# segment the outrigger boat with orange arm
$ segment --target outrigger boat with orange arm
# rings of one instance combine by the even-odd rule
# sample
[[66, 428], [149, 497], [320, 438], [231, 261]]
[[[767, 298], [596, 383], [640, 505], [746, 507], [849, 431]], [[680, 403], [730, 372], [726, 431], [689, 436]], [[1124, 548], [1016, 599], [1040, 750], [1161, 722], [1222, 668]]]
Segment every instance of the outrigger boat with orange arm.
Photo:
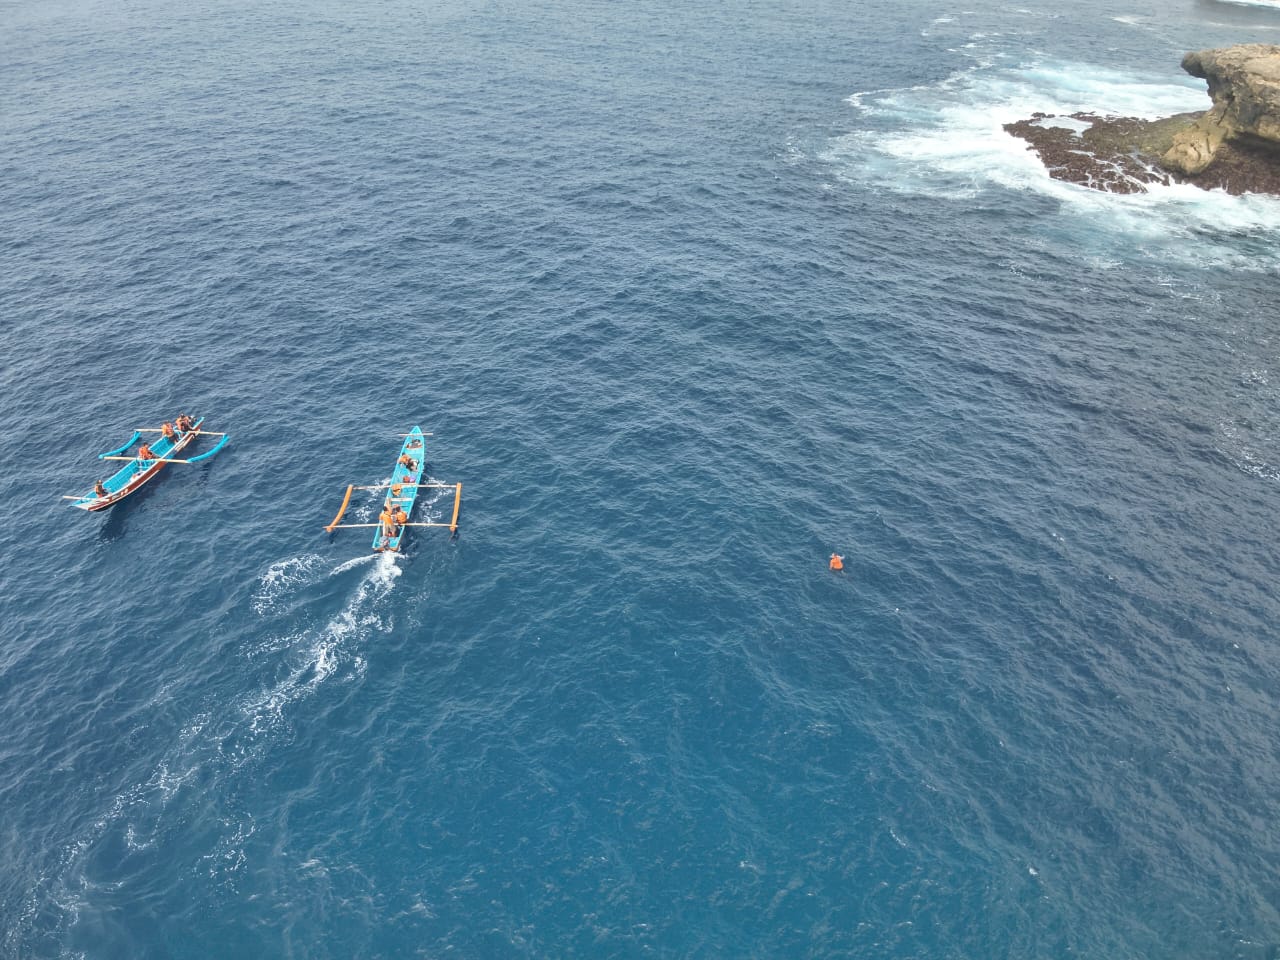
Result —
[[[204, 419], [200, 417], [188, 431], [176, 431], [172, 439], [163, 435], [149, 446], [153, 459], [141, 459], [136, 455], [124, 455], [146, 433], [163, 433], [162, 428], [137, 428], [127, 442], [118, 448], [99, 455], [100, 460], [129, 462], [102, 483], [104, 495], [94, 491], [81, 495], [67, 495], [62, 498], [74, 501], [71, 506], [91, 512], [96, 512], [108, 509], [139, 489], [158, 474], [168, 463], [195, 464], [213, 458], [229, 441], [229, 435], [200, 429]], [[182, 459], [174, 456], [200, 437], [216, 437], [220, 438], [213, 448], [198, 456]]]
[[[326, 532], [347, 528], [377, 528], [372, 543], [374, 551], [399, 552], [407, 527], [432, 527], [447, 528], [456, 536], [461, 500], [462, 483], [422, 482], [426, 469], [424, 434], [417, 425], [407, 434], [389, 483], [363, 486], [349, 484], [337, 515], [331, 523], [324, 528]], [[451, 522], [407, 522], [384, 529], [383, 522], [342, 524], [341, 520], [347, 510], [354, 490], [388, 490], [383, 505], [386, 510], [402, 509], [410, 519], [419, 491], [424, 489], [451, 489], [455, 490]]]

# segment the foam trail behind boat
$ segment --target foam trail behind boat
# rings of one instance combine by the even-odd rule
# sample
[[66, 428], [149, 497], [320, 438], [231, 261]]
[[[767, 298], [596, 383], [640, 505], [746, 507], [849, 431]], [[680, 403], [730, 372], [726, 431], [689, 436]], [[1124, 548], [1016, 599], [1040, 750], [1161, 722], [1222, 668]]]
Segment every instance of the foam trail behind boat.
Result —
[[[371, 554], [327, 571], [325, 558], [311, 553], [274, 562], [264, 571], [247, 602], [263, 621], [279, 620], [285, 628], [242, 650], [241, 657], [221, 664], [220, 669], [237, 672], [236, 689], [250, 688], [253, 692], [231, 699], [193, 703], [187, 720], [156, 765], [142, 772], [132, 784], [105, 800], [99, 812], [60, 849], [58, 866], [33, 887], [15, 922], [28, 927], [37, 910], [56, 909], [58, 929], [70, 929], [78, 920], [82, 904], [111, 892], [94, 886], [91, 863], [104, 846], [116, 845], [132, 854], [152, 848], [185, 823], [194, 806], [203, 807], [213, 795], [224, 811], [218, 835], [207, 837], [211, 852], [201, 861], [212, 876], [229, 879], [245, 865], [244, 845], [258, 828], [251, 816], [237, 807], [236, 797], [259, 761], [292, 731], [290, 709], [330, 680], [355, 680], [365, 672], [360, 642], [388, 627], [381, 611], [400, 573], [393, 556]], [[339, 583], [340, 608], [317, 625], [292, 629], [326, 583], [358, 567], [365, 567], [353, 584]]]

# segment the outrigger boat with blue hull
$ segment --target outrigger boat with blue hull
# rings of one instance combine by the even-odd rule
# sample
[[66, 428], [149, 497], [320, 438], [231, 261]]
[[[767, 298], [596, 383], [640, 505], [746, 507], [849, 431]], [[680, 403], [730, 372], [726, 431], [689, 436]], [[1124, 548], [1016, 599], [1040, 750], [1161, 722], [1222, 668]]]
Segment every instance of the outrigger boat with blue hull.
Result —
[[[328, 532], [344, 528], [376, 528], [372, 544], [374, 551], [398, 552], [401, 548], [404, 535], [408, 527], [434, 527], [447, 528], [456, 536], [461, 499], [462, 483], [421, 482], [426, 472], [425, 436], [417, 425], [406, 436], [389, 483], [365, 486], [349, 485], [337, 515], [324, 529]], [[384, 511], [402, 510], [410, 518], [420, 489], [451, 489], [455, 491], [452, 517], [450, 523], [430, 522], [407, 522], [388, 526], [381, 522], [344, 524], [340, 522], [350, 503], [353, 490], [387, 490], [388, 494], [384, 501]]]
[[[155, 459], [142, 460], [137, 455], [129, 456], [124, 454], [147, 433], [163, 433], [162, 428], [137, 428], [130, 439], [120, 447], [98, 456], [102, 460], [129, 462], [101, 484], [106, 492], [102, 496], [95, 492], [82, 495], [66, 495], [63, 499], [74, 501], [71, 506], [91, 512], [106, 510], [136, 491], [153, 478], [169, 463], [194, 464], [210, 459], [226, 445], [230, 438], [227, 434], [201, 430], [205, 418], [199, 418], [188, 431], [175, 431], [176, 436], [172, 439], [162, 436], [149, 446]], [[195, 457], [180, 459], [174, 456], [201, 436], [220, 438], [212, 449]]]

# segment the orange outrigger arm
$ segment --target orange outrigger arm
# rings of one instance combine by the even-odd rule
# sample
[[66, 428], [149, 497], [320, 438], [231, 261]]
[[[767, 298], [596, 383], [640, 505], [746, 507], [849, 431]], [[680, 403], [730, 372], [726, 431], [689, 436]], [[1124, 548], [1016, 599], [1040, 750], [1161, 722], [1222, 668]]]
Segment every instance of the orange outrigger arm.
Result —
[[338, 513], [330, 524], [325, 527], [326, 532], [331, 532], [336, 529], [349, 504], [353, 490], [355, 489], [353, 485], [349, 485], [346, 491], [345, 495]]

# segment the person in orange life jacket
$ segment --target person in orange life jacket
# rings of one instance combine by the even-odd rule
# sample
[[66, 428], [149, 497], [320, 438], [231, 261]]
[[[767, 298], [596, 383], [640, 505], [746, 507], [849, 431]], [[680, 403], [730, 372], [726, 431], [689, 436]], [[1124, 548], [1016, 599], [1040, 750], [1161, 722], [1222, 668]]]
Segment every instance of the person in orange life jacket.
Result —
[[381, 531], [384, 545], [395, 536], [395, 518], [392, 505], [388, 502], [379, 516], [379, 520], [381, 524]]

